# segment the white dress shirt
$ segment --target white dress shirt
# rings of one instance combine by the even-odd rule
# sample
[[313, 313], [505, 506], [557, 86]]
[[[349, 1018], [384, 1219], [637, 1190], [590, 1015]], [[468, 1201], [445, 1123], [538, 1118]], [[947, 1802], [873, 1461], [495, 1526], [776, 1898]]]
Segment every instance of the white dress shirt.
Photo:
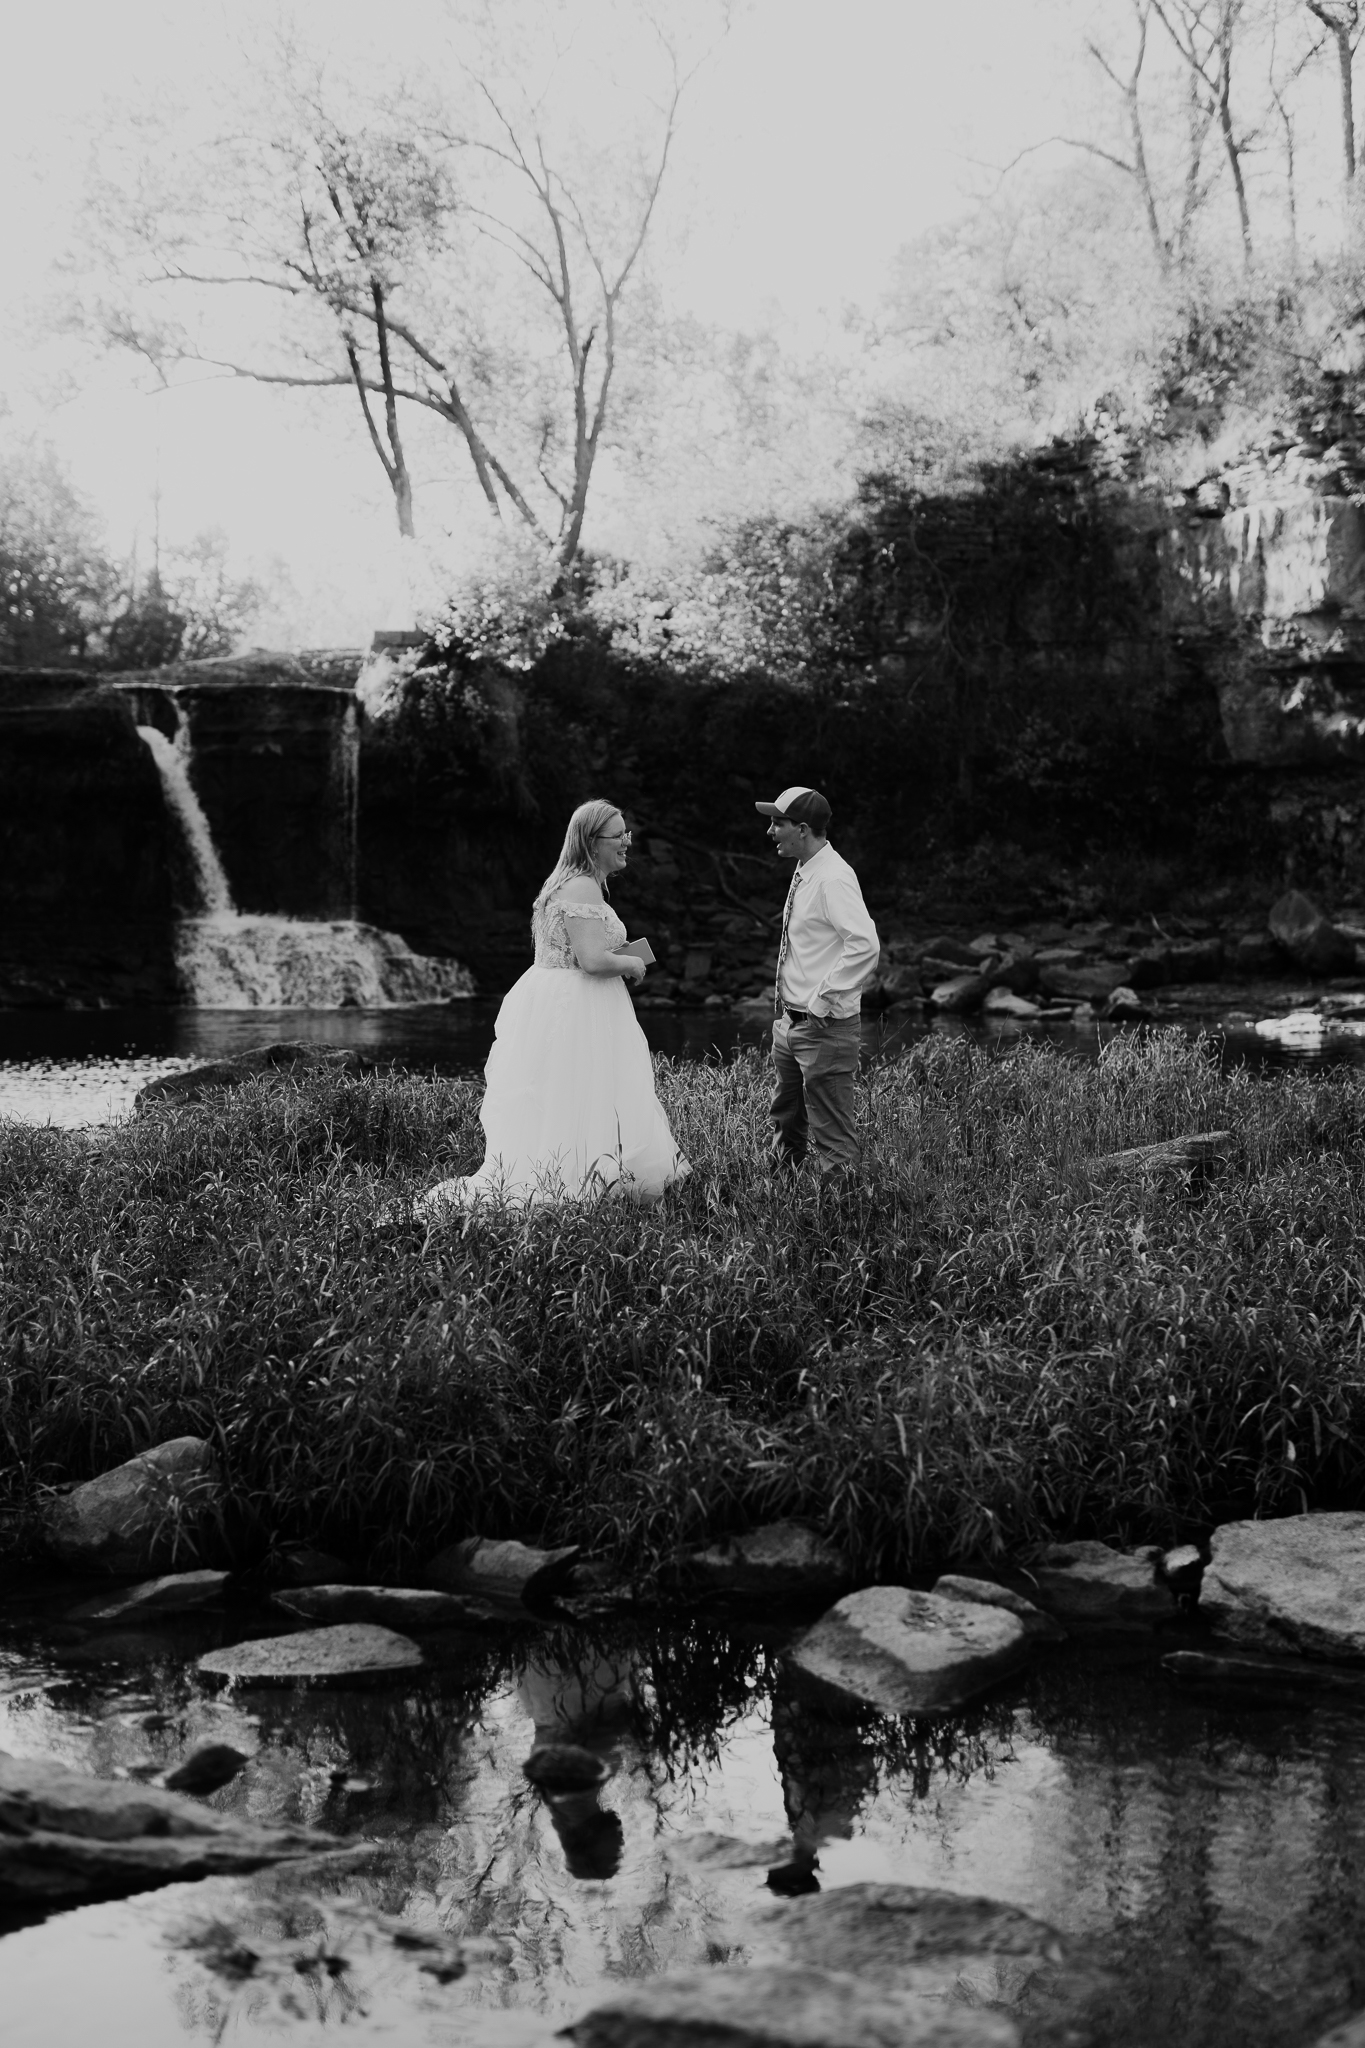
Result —
[[778, 972], [779, 1002], [819, 1017], [845, 1018], [859, 1013], [862, 987], [870, 978], [879, 960], [880, 946], [876, 927], [865, 906], [855, 871], [828, 843], [804, 862], [798, 863], [789, 892]]

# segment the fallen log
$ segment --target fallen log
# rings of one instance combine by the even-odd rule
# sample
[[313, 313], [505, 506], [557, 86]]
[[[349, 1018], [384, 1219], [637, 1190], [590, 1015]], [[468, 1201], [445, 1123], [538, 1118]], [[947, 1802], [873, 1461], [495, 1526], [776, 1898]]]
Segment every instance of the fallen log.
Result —
[[1192, 1134], [1088, 1158], [1084, 1163], [1086, 1170], [1097, 1178], [1132, 1171], [1161, 1170], [1172, 1167], [1208, 1166], [1220, 1161], [1230, 1153], [1234, 1144], [1234, 1134], [1228, 1130]]

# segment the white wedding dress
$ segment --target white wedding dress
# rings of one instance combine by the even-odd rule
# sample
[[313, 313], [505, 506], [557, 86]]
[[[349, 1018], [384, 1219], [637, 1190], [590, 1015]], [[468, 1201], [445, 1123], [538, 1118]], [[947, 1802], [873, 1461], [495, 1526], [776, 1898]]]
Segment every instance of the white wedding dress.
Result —
[[485, 1072], [486, 1089], [480, 1115], [486, 1138], [485, 1162], [475, 1175], [443, 1181], [424, 1192], [414, 1207], [418, 1218], [433, 1222], [482, 1198], [521, 1206], [597, 1197], [614, 1188], [639, 1204], [656, 1201], [666, 1186], [689, 1173], [655, 1092], [651, 1054], [621, 977], [589, 974], [577, 966], [567, 927], [569, 917], [602, 920], [610, 950], [625, 943], [626, 929], [606, 904], [556, 899], [535, 910], [532, 923], [536, 959], [503, 999]]

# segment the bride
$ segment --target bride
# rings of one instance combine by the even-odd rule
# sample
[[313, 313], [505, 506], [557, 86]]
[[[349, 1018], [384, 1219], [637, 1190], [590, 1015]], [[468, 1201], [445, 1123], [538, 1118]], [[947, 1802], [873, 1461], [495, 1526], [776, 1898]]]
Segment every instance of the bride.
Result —
[[597, 799], [573, 811], [558, 861], [534, 901], [532, 919], [534, 962], [505, 996], [497, 1019], [480, 1116], [486, 1138], [485, 1162], [473, 1176], [442, 1181], [417, 1200], [415, 1214], [430, 1223], [483, 1197], [523, 1205], [599, 1196], [618, 1188], [637, 1203], [649, 1204], [689, 1172], [655, 1092], [651, 1056], [624, 983], [644, 979], [645, 962], [623, 948], [627, 931], [605, 901], [610, 877], [625, 869], [631, 839], [619, 809]]

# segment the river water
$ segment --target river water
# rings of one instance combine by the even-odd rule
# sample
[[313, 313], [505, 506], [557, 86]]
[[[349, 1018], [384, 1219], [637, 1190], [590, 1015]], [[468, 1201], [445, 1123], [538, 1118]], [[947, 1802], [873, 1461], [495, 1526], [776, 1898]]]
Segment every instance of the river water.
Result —
[[[592, 1629], [547, 1623], [425, 1639], [430, 1674], [393, 1692], [206, 1692], [191, 1665], [205, 1647], [282, 1627], [279, 1614], [250, 1606], [103, 1635], [58, 1618], [79, 1593], [65, 1582], [0, 1607], [0, 1747], [114, 1775], [167, 1766], [207, 1739], [234, 1743], [250, 1762], [211, 1803], [259, 1822], [310, 1822], [372, 1847], [364, 1866], [344, 1874], [215, 1879], [56, 1914], [0, 1937], [0, 2009], [7, 2048], [182, 2048], [189, 2043], [455, 2043], [518, 2048], [534, 2019], [563, 2025], [628, 1978], [761, 1956], [780, 1933], [784, 1903], [768, 1881], [801, 1844], [817, 1852], [820, 1888], [889, 1881], [1004, 1899], [1049, 1922], [1109, 1972], [1110, 1985], [1077, 2037], [1112, 2048], [1299, 2048], [1365, 2001], [1365, 1720], [1332, 1708], [1236, 1710], [1179, 1692], [1158, 1658], [1184, 1635], [1109, 1637], [1040, 1652], [1032, 1669], [960, 1714], [933, 1721], [825, 1721], [793, 1688], [780, 1657], [789, 1629], [714, 1621]], [[520, 1766], [537, 1740], [584, 1741], [612, 1766], [602, 1790], [556, 1806], [528, 1787]], [[444, 1982], [430, 1951], [395, 1944], [397, 1927], [474, 1942], [468, 1974]]]
[[[497, 1000], [476, 998], [444, 1005], [375, 1009], [213, 1009], [0, 1010], [0, 1116], [72, 1127], [107, 1122], [130, 1112], [137, 1090], [154, 1078], [259, 1045], [292, 1039], [357, 1049], [416, 1072], [455, 1073], [481, 1070], [492, 1040]], [[925, 1035], [967, 1036], [1002, 1048], [1024, 1035], [1047, 1040], [1076, 1057], [1093, 1059], [1110, 1036], [1132, 1027], [1085, 1020], [1029, 1023], [974, 1021], [896, 1010], [863, 1016], [864, 1053], [869, 1057], [898, 1049]], [[1224, 1061], [1257, 1065], [1365, 1063], [1365, 1042], [1360, 1038], [1281, 1044], [1259, 1036], [1249, 1016], [1231, 1022], [1212, 1004], [1171, 1019], [1184, 1029], [1212, 1032]], [[643, 1010], [639, 1018], [655, 1053], [684, 1058], [726, 1057], [741, 1045], [765, 1042], [765, 1020], [718, 1009]]]

